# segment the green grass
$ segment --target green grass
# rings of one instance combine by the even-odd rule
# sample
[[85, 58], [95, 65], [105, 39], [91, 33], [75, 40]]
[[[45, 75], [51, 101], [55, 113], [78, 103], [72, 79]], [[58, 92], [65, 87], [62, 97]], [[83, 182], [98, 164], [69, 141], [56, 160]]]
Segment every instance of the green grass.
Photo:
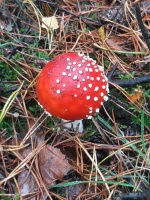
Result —
[[123, 183], [115, 181], [73, 181], [64, 183], [57, 184], [52, 186], [51, 188], [57, 188], [61, 187], [59, 188], [65, 187], [72, 186], [80, 184], [86, 184], [84, 183], [90, 184], [88, 183], [95, 184], [93, 183], [100, 184], [105, 184], [107, 183], [109, 185], [114, 185], [127, 187], [136, 188], [134, 185], [126, 183]]
[[10, 95], [10, 96], [7, 100], [1, 112], [0, 113], [0, 123], [1, 123], [8, 111], [10, 107], [14, 101], [18, 94], [23, 85], [23, 82], [18, 89]]

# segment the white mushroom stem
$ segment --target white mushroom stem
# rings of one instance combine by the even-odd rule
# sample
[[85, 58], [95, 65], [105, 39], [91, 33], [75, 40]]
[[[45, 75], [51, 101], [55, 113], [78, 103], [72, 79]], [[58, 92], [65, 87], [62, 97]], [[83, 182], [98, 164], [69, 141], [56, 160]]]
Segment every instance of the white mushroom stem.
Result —
[[61, 122], [65, 123], [63, 125], [64, 128], [70, 129], [74, 128], [72, 129], [74, 130], [78, 129], [79, 133], [82, 133], [83, 131], [83, 125], [82, 120], [76, 120], [71, 122], [68, 120], [61, 119]]

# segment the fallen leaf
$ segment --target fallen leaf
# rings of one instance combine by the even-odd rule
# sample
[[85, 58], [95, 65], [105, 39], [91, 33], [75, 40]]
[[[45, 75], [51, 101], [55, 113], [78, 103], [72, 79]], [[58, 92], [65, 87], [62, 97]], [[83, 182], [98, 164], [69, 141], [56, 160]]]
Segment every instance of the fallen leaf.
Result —
[[54, 30], [58, 28], [59, 28], [57, 20], [55, 16], [51, 16], [53, 17], [43, 17], [42, 20], [42, 28], [49, 30], [50, 28], [50, 30]]
[[105, 34], [105, 30], [103, 26], [101, 26], [98, 30], [99, 35], [102, 41], [104, 41], [106, 37]]
[[50, 145], [47, 145], [40, 151], [39, 156], [39, 167], [41, 174], [42, 177], [45, 184], [50, 185], [56, 184], [55, 183], [55, 181], [58, 180], [62, 180], [63, 176], [67, 174], [67, 172], [71, 169], [69, 165], [69, 164], [65, 158], [65, 156], [58, 148], [54, 148], [54, 147]]
[[138, 90], [133, 93], [135, 94], [132, 94], [128, 95], [128, 97], [132, 103], [135, 103], [137, 101], [142, 103], [142, 101], [143, 93], [141, 88], [138, 89]]
[[[21, 194], [22, 196], [27, 195], [33, 192], [34, 191], [36, 191], [38, 187], [37, 186], [36, 182], [32, 174], [31, 173], [30, 174], [28, 170], [24, 170], [24, 171], [20, 173], [17, 180]], [[34, 197], [31, 199], [33, 200], [36, 198]]]
[[[27, 195], [28, 196], [32, 195], [33, 192], [37, 192], [39, 189], [39, 188], [36, 181], [31, 172], [31, 171], [25, 168], [23, 169], [25, 170], [20, 173], [19, 174], [17, 180], [21, 196], [21, 197], [26, 198], [25, 196]], [[29, 147], [25, 148], [21, 153], [24, 159], [25, 158], [32, 152], [32, 149], [30, 145]], [[47, 197], [47, 195], [45, 191], [43, 191], [43, 195], [40, 195], [39, 193], [39, 199], [42, 200], [44, 196], [44, 199], [48, 198]], [[31, 199], [30, 197], [30, 200], [34, 200], [38, 199], [36, 197], [32, 197]], [[18, 193], [18, 191], [15, 192]]]
[[[39, 200], [42, 200], [47, 198], [47, 195], [45, 191], [43, 190], [42, 194], [36, 192], [39, 191], [39, 187], [34, 177], [31, 172], [32, 168], [32, 166], [31, 164], [31, 169], [29, 170], [25, 167], [24, 167], [22, 172], [18, 174], [17, 180], [20, 196], [24, 199], [31, 198], [30, 199], [31, 200], [35, 200], [38, 198], [39, 198]], [[36, 128], [37, 125], [36, 125], [34, 121], [30, 120], [30, 128], [35, 129], [34, 133], [32, 135], [32, 141], [35, 147], [40, 145], [44, 140], [44, 134]], [[20, 150], [19, 152], [23, 158], [25, 158], [31, 154], [33, 150], [31, 145], [29, 145], [29, 146], [25, 148]], [[20, 144], [28, 131], [28, 125], [26, 125], [23, 130], [21, 134], [18, 135], [18, 143]], [[12, 140], [12, 144], [15, 144], [15, 140]], [[34, 198], [33, 195], [34, 192], [37, 193], [35, 196]], [[27, 142], [30, 143], [30, 139], [28, 139]], [[18, 193], [18, 189], [16, 189], [16, 193]], [[30, 198], [30, 194], [32, 197]], [[37, 198], [37, 194], [38, 196]]]
[[110, 49], [121, 51], [123, 51], [123, 48], [116, 43], [116, 42], [111, 39], [106, 38], [108, 39], [106, 40], [107, 44], [112, 48]]

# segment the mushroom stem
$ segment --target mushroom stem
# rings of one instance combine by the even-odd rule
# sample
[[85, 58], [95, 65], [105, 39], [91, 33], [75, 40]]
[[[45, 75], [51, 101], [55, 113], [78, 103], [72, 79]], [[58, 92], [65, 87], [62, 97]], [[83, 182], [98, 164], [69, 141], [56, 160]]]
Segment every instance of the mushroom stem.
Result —
[[77, 128], [80, 134], [81, 133], [83, 132], [83, 125], [82, 120], [77, 120], [73, 121], [61, 119], [61, 122], [65, 123], [63, 125], [64, 128], [76, 130]]

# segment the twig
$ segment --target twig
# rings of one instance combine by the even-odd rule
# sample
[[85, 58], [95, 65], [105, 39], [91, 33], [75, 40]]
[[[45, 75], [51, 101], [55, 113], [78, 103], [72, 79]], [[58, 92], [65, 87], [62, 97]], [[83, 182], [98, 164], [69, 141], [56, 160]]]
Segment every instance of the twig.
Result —
[[[150, 75], [146, 75], [142, 77], [138, 77], [134, 79], [124, 80], [120, 80], [116, 81], [110, 80], [110, 83], [114, 83], [122, 87], [131, 86], [139, 84], [150, 83]], [[114, 86], [110, 84], [110, 88]]]
[[135, 5], [136, 15], [137, 21], [142, 33], [144, 39], [146, 43], [149, 50], [150, 50], [150, 42], [148, 34], [146, 29], [145, 28], [144, 23], [143, 25], [142, 18], [140, 13], [140, 9], [137, 2]]
[[112, 69], [109, 73], [108, 75], [108, 79], [111, 80], [111, 78], [113, 75], [115, 71], [118, 66], [118, 62], [116, 62]]

